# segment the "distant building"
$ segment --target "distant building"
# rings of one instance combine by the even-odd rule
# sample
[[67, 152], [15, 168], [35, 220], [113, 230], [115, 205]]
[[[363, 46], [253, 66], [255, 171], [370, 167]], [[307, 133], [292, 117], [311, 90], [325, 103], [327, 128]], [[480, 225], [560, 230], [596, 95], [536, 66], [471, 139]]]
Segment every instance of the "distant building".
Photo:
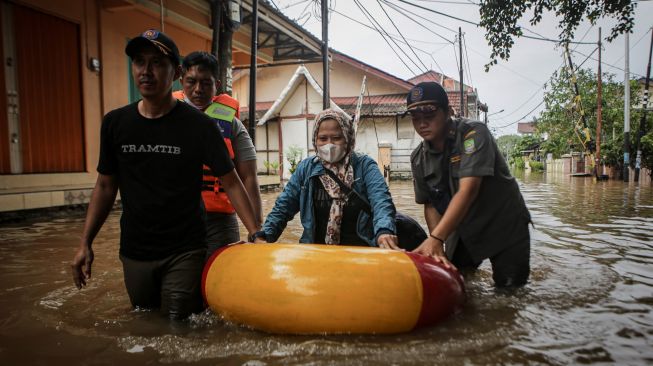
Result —
[[536, 122], [532, 121], [533, 122], [519, 122], [517, 128], [517, 132], [522, 135], [533, 135], [535, 132]]
[[[450, 77], [431, 70], [409, 79], [407, 80], [415, 85], [421, 82], [432, 81], [438, 82], [443, 86], [449, 97], [450, 104], [454, 109], [455, 113], [459, 116], [461, 111], [460, 90], [460, 81], [454, 79]], [[463, 93], [465, 110], [464, 108], [464, 117], [480, 121], [480, 112], [487, 112], [487, 106], [479, 101], [477, 90], [469, 85], [464, 84]]]

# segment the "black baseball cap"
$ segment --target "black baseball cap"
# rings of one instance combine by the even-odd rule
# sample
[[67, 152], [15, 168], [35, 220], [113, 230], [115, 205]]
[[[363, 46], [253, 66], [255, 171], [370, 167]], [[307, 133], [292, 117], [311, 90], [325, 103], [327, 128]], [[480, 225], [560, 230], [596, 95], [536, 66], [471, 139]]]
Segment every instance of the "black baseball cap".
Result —
[[154, 45], [161, 53], [170, 58], [175, 66], [180, 65], [180, 57], [178, 49], [176, 45], [172, 39], [163, 33], [155, 29], [148, 29], [140, 35], [130, 40], [125, 49], [125, 53], [132, 59], [139, 50], [146, 45]]
[[407, 96], [407, 111], [409, 112], [413, 110], [423, 109], [426, 105], [434, 105], [441, 108], [449, 108], [449, 101], [447, 93], [439, 83], [433, 82], [421, 82], [411, 89]]

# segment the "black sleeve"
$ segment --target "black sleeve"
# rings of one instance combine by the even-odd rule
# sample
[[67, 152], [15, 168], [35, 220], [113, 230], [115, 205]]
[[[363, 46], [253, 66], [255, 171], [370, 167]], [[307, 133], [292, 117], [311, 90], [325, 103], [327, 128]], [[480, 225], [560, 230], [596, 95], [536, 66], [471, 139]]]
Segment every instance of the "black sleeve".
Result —
[[234, 167], [222, 135], [216, 123], [215, 123], [207, 117], [207, 119], [203, 121], [205, 127], [203, 131], [204, 138], [203, 155], [202, 159], [204, 164], [211, 168], [211, 170], [214, 176], [219, 177], [224, 175], [232, 171]]
[[118, 168], [117, 165], [117, 159], [113, 141], [113, 130], [112, 128], [115, 122], [115, 113], [110, 113], [104, 116], [101, 127], [100, 146], [99, 161], [97, 166], [97, 170], [100, 174], [109, 175], [116, 174]]

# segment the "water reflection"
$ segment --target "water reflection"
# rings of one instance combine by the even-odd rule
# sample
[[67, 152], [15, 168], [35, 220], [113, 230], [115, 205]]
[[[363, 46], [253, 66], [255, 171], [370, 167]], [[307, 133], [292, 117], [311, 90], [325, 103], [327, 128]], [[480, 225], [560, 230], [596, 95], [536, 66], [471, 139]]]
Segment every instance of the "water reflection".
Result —
[[[283, 364], [434, 364], [438, 363], [459, 364], [589, 364], [593, 363], [648, 364], [653, 363], [653, 270], [650, 264], [653, 257], [653, 189], [615, 181], [595, 183], [589, 178], [531, 174], [519, 177], [522, 191], [533, 216], [532, 241], [532, 274], [530, 284], [511, 295], [493, 290], [489, 262], [467, 278], [468, 302], [462, 313], [437, 327], [394, 336], [273, 336], [227, 323], [209, 312], [195, 316], [186, 324], [172, 324], [155, 313], [130, 310], [117, 253], [119, 213], [112, 214], [94, 244], [96, 258], [93, 277], [86, 289], [78, 291], [72, 286], [68, 267], [81, 233], [84, 218], [78, 217], [0, 226], [0, 364], [104, 363], [128, 365], [151, 363], [243, 364], [252, 365]], [[391, 191], [400, 211], [413, 215], [424, 226], [421, 207], [415, 205], [410, 182], [392, 182]], [[288, 226], [279, 241], [296, 242], [302, 232], [297, 216]], [[265, 193], [263, 198], [265, 212], [271, 210], [276, 193]]]

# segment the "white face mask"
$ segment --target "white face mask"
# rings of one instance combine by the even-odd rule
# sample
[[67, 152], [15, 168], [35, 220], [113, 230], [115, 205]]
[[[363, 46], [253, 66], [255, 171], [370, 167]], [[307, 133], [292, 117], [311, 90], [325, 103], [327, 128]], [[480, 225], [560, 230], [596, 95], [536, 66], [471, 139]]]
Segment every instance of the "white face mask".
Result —
[[317, 155], [323, 160], [329, 163], [335, 163], [341, 160], [345, 156], [346, 150], [343, 145], [337, 145], [330, 143], [317, 147]]
[[197, 106], [185, 95], [184, 96], [184, 101], [188, 104], [192, 106], [201, 111], [202, 110], [205, 108]]

